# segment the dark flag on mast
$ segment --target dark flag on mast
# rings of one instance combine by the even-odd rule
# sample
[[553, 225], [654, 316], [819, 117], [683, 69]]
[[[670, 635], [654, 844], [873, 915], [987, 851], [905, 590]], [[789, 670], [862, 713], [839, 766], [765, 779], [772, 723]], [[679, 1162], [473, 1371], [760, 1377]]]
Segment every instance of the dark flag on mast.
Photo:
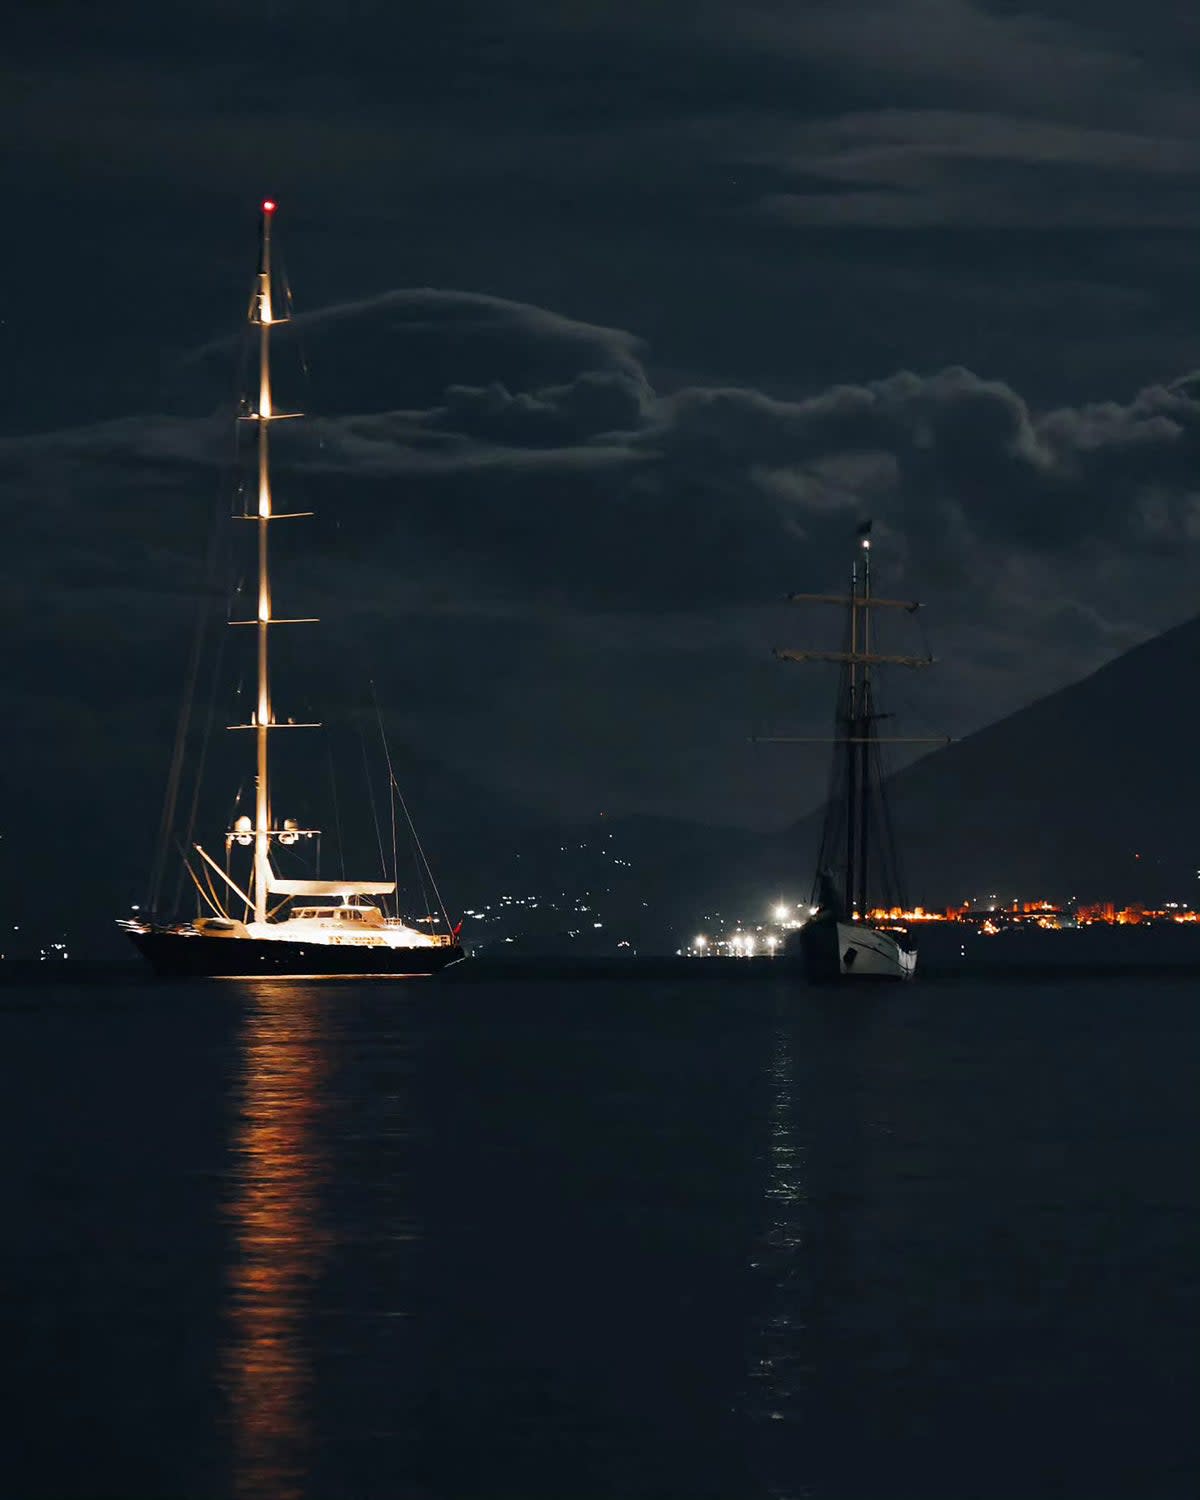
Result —
[[866, 536], [870, 534], [873, 523], [871, 519], [867, 519], [859, 524], [857, 528], [856, 535], [861, 536]]

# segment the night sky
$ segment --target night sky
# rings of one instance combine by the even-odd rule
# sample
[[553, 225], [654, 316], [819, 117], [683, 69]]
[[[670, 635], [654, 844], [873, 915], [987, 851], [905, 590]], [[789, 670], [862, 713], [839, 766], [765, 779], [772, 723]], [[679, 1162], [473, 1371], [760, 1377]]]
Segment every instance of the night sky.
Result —
[[[0, 318], [0, 491], [5, 501], [6, 785], [65, 873], [105, 857], [136, 865], [152, 837], [210, 521], [223, 481], [240, 325], [255, 265], [258, 201], [279, 199], [278, 238], [300, 316], [280, 342], [278, 398], [315, 415], [281, 445], [277, 501], [312, 502], [321, 516], [286, 561], [277, 596], [288, 612], [336, 618], [345, 661], [375, 677], [394, 737], [468, 784], [558, 816], [645, 812], [758, 828], [780, 827], [819, 801], [822, 754], [749, 744], [754, 733], [817, 732], [829, 715], [828, 682], [771, 658], [773, 644], [803, 645], [827, 626], [779, 603], [788, 590], [836, 587], [857, 519], [873, 515], [882, 589], [924, 599], [938, 671], [906, 688], [923, 729], [963, 735], [1196, 612], [1195, 551], [1200, 534], [1200, 377], [1193, 377], [1200, 282], [1200, 19], [1176, 3], [1061, 0], [1047, 8], [941, 0], [803, 3], [382, 4], [197, 0], [191, 7], [48, 2], [8, 17], [0, 84], [6, 275]], [[129, 846], [102, 855], [100, 808], [117, 796], [128, 809]]]

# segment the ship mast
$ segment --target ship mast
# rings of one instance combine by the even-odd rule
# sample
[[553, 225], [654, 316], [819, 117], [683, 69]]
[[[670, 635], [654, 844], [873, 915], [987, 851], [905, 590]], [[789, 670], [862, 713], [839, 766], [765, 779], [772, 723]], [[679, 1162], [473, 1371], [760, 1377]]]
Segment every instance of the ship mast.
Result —
[[[882, 743], [945, 744], [945, 737], [879, 736], [873, 693], [872, 667], [880, 665], [920, 668], [932, 665], [933, 657], [882, 654], [873, 647], [872, 613], [880, 607], [914, 614], [920, 607], [918, 602], [878, 597], [872, 595], [870, 520], [860, 524], [847, 594], [789, 594], [789, 602], [839, 604], [849, 609], [848, 649], [838, 651], [774, 649], [777, 658], [797, 662], [833, 662], [842, 667], [834, 745], [842, 747], [840, 789], [831, 791], [822, 843], [822, 862], [844, 838], [844, 900], [848, 916], [866, 920], [872, 850], [870, 839], [874, 799], [875, 749]], [[831, 743], [822, 736], [760, 736], [760, 742], [789, 743]]]
[[[248, 723], [229, 724], [231, 730], [254, 730], [256, 747], [255, 818], [240, 817], [226, 837], [226, 843], [253, 844], [252, 906], [254, 922], [266, 922], [273, 880], [270, 856], [273, 839], [286, 846], [316, 835], [317, 830], [298, 828], [295, 822], [287, 819], [281, 829], [272, 829], [268, 747], [270, 731], [280, 728], [314, 728], [320, 725], [287, 720], [285, 724], [276, 723], [270, 685], [269, 631], [274, 625], [315, 623], [312, 617], [284, 619], [273, 614], [269, 560], [269, 529], [271, 522], [308, 516], [310, 511], [274, 511], [270, 485], [269, 427], [272, 422], [301, 415], [274, 409], [270, 374], [271, 328], [289, 320], [286, 315], [277, 317], [273, 303], [271, 264], [271, 224], [277, 205], [270, 199], [263, 202], [259, 264], [247, 319], [259, 328], [259, 386], [257, 407], [242, 418], [257, 424], [257, 504], [239, 516], [257, 526], [257, 608], [251, 619], [229, 621], [230, 625], [254, 627], [256, 636], [257, 678], [255, 706]], [[244, 900], [242, 889], [233, 886], [234, 894]]]
[[858, 637], [859, 598], [858, 589], [858, 565], [856, 556], [851, 567], [849, 595], [849, 651], [846, 664], [847, 680], [844, 738], [846, 763], [845, 774], [846, 802], [846, 855], [845, 900], [852, 914], [856, 895], [855, 871], [857, 849], [857, 821], [858, 803], [857, 792], [860, 731], [857, 724], [857, 672], [859, 664]]
[[266, 921], [270, 866], [270, 807], [268, 738], [272, 715], [269, 673], [268, 637], [271, 614], [268, 534], [272, 511], [269, 465], [269, 428], [272, 415], [270, 372], [270, 331], [274, 322], [271, 285], [270, 240], [272, 217], [277, 205], [270, 199], [262, 204], [261, 246], [257, 290], [251, 306], [250, 322], [259, 324], [259, 393], [257, 411], [257, 462], [258, 600], [256, 622], [257, 650], [257, 690], [254, 722], [256, 743], [256, 787], [254, 841], [254, 921]]
[[872, 743], [875, 737], [871, 677], [871, 666], [877, 659], [871, 651], [871, 570], [869, 534], [860, 533], [860, 553], [852, 563], [848, 602], [850, 618], [850, 648], [846, 658], [848, 675], [844, 737], [846, 760], [846, 899], [851, 913], [864, 917], [868, 908], [868, 888]]
[[[859, 706], [858, 717], [859, 731], [864, 741], [859, 759], [860, 787], [859, 815], [860, 833], [857, 912], [864, 921], [868, 910], [868, 869], [872, 756], [871, 741], [874, 735], [875, 719], [871, 690], [871, 575], [870, 536], [865, 534], [861, 538], [862, 663], [859, 687]], [[852, 893], [848, 891], [853, 911], [855, 904]]]
[[258, 291], [250, 321], [258, 325], [258, 692], [254, 718], [257, 761], [255, 768], [254, 828], [254, 920], [261, 923], [267, 920], [267, 887], [270, 881], [270, 830], [272, 822], [267, 741], [272, 713], [272, 685], [267, 641], [272, 613], [272, 586], [268, 538], [272, 516], [272, 476], [270, 472], [270, 420], [272, 416], [272, 324], [276, 322], [272, 309], [272, 216], [276, 208], [270, 197], [263, 205], [263, 249], [258, 260]]

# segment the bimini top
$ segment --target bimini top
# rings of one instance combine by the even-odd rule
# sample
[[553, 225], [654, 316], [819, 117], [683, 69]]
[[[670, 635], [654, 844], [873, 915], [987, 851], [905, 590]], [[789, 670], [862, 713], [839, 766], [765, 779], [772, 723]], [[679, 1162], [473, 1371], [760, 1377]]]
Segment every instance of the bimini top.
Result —
[[281, 879], [272, 875], [268, 887], [272, 894], [295, 896], [321, 896], [345, 898], [356, 895], [388, 895], [396, 892], [396, 882], [366, 881]]

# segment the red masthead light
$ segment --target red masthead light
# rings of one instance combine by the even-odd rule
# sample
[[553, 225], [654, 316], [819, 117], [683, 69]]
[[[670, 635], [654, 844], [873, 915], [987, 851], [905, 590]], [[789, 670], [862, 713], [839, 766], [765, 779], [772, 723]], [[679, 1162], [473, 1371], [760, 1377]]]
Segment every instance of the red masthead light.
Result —
[[267, 199], [263, 201], [262, 208], [265, 213], [270, 214], [274, 212], [277, 206], [275, 201]]

